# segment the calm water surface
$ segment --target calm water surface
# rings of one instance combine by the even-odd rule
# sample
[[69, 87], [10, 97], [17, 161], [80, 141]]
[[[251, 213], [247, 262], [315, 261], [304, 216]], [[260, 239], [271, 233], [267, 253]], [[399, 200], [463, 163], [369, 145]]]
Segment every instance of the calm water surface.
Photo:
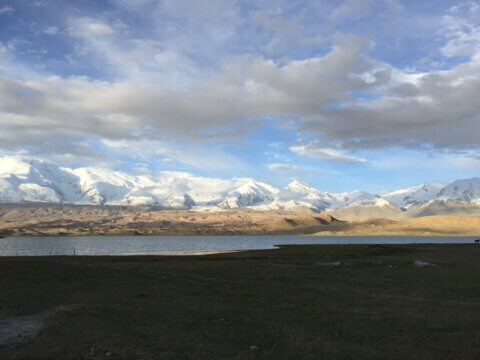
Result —
[[476, 237], [416, 237], [384, 236], [341, 236], [335, 237], [313, 236], [91, 236], [87, 237], [22, 237], [0, 238], [0, 256], [38, 256], [61, 255], [116, 255], [139, 254], [153, 254], [162, 252], [183, 252], [240, 250], [271, 249], [278, 245], [300, 244], [403, 244], [426, 243], [473, 243]]

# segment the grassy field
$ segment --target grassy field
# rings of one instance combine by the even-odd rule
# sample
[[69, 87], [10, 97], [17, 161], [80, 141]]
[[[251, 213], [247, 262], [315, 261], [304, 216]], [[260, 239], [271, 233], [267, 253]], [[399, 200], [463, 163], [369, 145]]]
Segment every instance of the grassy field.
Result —
[[[480, 245], [469, 245], [341, 246], [291, 246], [274, 250], [194, 257], [108, 257], [0, 258], [0, 359], [480, 359]], [[436, 265], [420, 267], [413, 265], [418, 260]]]

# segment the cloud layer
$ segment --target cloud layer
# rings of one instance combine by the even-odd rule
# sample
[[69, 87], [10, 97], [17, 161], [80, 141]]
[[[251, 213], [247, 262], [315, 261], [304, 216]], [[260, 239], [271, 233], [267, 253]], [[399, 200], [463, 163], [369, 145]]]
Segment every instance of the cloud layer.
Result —
[[[150, 155], [190, 164], [189, 160], [215, 142], [241, 143], [268, 120], [272, 126], [294, 134], [284, 146], [293, 154], [317, 160], [347, 164], [369, 162], [362, 152], [399, 148], [458, 153], [479, 151], [480, 115], [480, 5], [475, 1], [451, 4], [442, 1], [435, 14], [429, 8], [424, 12], [392, 0], [349, 0], [327, 4], [311, 1], [294, 4], [288, 1], [264, 2], [218, 2], [130, 0], [102, 4], [92, 1], [89, 8], [51, 0], [30, 4], [21, 2], [0, 7], [0, 17], [8, 19], [0, 43], [0, 147], [5, 152], [27, 151], [36, 154], [71, 154], [93, 159], [103, 151], [92, 144], [97, 143], [114, 153], [123, 153], [117, 145], [138, 147], [139, 142], [161, 150]], [[425, 38], [395, 27], [395, 21], [407, 23], [412, 16], [422, 17], [424, 26], [437, 30], [430, 42], [436, 43], [425, 53], [415, 52], [418, 43], [425, 45]], [[47, 14], [56, 5], [64, 21], [53, 22], [40, 15], [32, 22], [32, 14]], [[272, 163], [264, 166], [273, 171], [296, 171], [298, 166]], [[219, 147], [218, 163], [242, 164]], [[187, 149], [179, 151], [180, 144], [189, 144]], [[403, 43], [411, 39], [408, 49]], [[397, 59], [391, 54], [402, 53]]]

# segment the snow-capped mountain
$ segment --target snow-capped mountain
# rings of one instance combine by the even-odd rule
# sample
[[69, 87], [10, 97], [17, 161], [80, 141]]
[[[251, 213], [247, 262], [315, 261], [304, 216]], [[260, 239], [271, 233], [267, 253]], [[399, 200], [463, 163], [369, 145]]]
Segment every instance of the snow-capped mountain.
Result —
[[457, 180], [449, 184], [439, 191], [435, 197], [428, 201], [412, 207], [413, 216], [417, 216], [459, 214], [480, 214], [480, 178], [473, 178], [471, 179]]
[[374, 195], [359, 191], [350, 193], [334, 194], [323, 192], [303, 182], [295, 180], [288, 184], [284, 189], [280, 190], [266, 183], [246, 178], [227, 180], [197, 177], [191, 174], [178, 172], [162, 172], [154, 176], [134, 176], [119, 172], [96, 168], [80, 168], [76, 169], [60, 168], [51, 163], [40, 160], [11, 157], [0, 158], [0, 202], [11, 202], [82, 203], [104, 205], [156, 205], [171, 208], [190, 208], [233, 209], [247, 207], [262, 209], [292, 210], [305, 209], [316, 211], [339, 207], [355, 201], [373, 198]]
[[437, 200], [452, 200], [463, 201], [472, 203], [480, 205], [480, 178], [474, 178], [470, 179], [460, 180], [455, 181], [441, 189], [438, 194], [434, 199]]
[[0, 202], [7, 203], [33, 202], [111, 205], [154, 205], [172, 208], [190, 208], [196, 206], [204, 206], [222, 209], [243, 207], [272, 201], [279, 190], [268, 184], [246, 178], [229, 180], [198, 177], [188, 173], [164, 171], [154, 176], [146, 175], [134, 176], [119, 172], [96, 168], [81, 168], [75, 169], [61, 168], [51, 163], [40, 160], [15, 157], [2, 157], [0, 161]]
[[279, 204], [289, 204], [288, 207], [292, 207], [296, 204], [301, 207], [305, 206], [322, 210], [329, 208], [337, 204], [335, 197], [328, 193], [322, 192], [315, 188], [305, 183], [298, 180], [294, 180], [287, 185], [283, 190], [278, 193], [275, 199], [278, 207]]
[[192, 207], [194, 203], [188, 192], [188, 187], [182, 186], [182, 182], [173, 180], [176, 175], [164, 176], [177, 185], [175, 189], [165, 183], [165, 179], [160, 181], [148, 176], [133, 176], [103, 169], [89, 168], [70, 169], [66, 168], [60, 168], [51, 163], [39, 160], [13, 157], [2, 157], [0, 161], [0, 202], [10, 203], [25, 202], [65, 203], [109, 205], [158, 205], [170, 207]]
[[379, 196], [360, 190], [353, 190], [355, 191], [333, 194], [337, 200], [337, 204], [336, 208], [345, 206], [356, 203], [363, 202], [374, 201], [379, 198]]
[[31, 159], [22, 159], [14, 157], [4, 157], [0, 159], [0, 202], [50, 202], [54, 203], [61, 202], [80, 202], [85, 198], [79, 182], [78, 177], [57, 167], [56, 165], [39, 160]]
[[371, 218], [399, 218], [403, 216], [403, 212], [401, 209], [382, 197], [375, 197], [377, 198], [355, 202], [333, 210], [331, 212], [333, 216], [343, 220], [365, 220]]
[[298, 180], [294, 180], [285, 187], [278, 195], [276, 199], [283, 201], [294, 201], [302, 203], [307, 203], [320, 210], [333, 209], [341, 207], [361, 201], [372, 200], [377, 198], [378, 196], [360, 190], [356, 190], [351, 192], [337, 193], [322, 192], [315, 188], [305, 183]]
[[391, 192], [385, 193], [381, 195], [384, 199], [386, 199], [393, 204], [399, 207], [408, 208], [413, 205], [426, 202], [431, 200], [436, 197], [439, 193], [445, 186], [445, 184], [435, 183], [427, 183], [405, 188], [396, 190]]
[[250, 179], [246, 182], [228, 192], [226, 198], [217, 205], [224, 209], [231, 209], [271, 202], [279, 191], [278, 189], [268, 184]]
[[134, 175], [98, 168], [81, 168], [75, 169], [61, 168], [52, 163], [40, 160], [17, 157], [2, 157], [0, 161], [0, 203], [23, 203], [30, 202], [117, 205], [151, 205], [169, 208], [219, 211], [230, 209], [247, 208], [259, 210], [320, 211], [332, 212], [341, 218], [386, 216], [384, 217], [417, 216], [421, 214], [450, 213], [471, 213], [480, 212], [480, 178], [456, 181], [446, 186], [436, 183], [429, 183], [401, 189], [380, 195], [371, 194], [360, 190], [342, 193], [323, 192], [299, 180], [292, 181], [282, 190], [263, 182], [247, 178], [221, 179], [201, 177], [183, 172], [164, 171], [153, 175]]
[[378, 197], [363, 191], [357, 191], [334, 194], [336, 193], [323, 192], [305, 183], [298, 180], [292, 180], [285, 188], [278, 192], [271, 202], [257, 206], [258, 209], [271, 210], [284, 210], [293, 211], [297, 210], [328, 211], [348, 205], [359, 201], [372, 200]]
[[136, 178], [122, 173], [110, 171], [102, 169], [88, 168], [80, 168], [75, 170], [69, 169], [64, 169], [62, 170], [75, 176], [82, 191], [85, 199], [96, 204], [103, 204], [108, 203], [113, 204], [117, 202], [122, 202], [125, 197], [129, 194], [131, 190], [135, 188], [137, 183]]

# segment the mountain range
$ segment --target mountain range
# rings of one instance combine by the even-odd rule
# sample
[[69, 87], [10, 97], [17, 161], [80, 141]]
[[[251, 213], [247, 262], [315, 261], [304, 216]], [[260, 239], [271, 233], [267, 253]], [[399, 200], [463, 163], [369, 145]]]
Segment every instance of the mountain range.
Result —
[[130, 175], [125, 173], [97, 168], [64, 168], [43, 160], [11, 156], [0, 158], [0, 203], [30, 203], [34, 202], [49, 203], [109, 205], [144, 205], [157, 206], [170, 209], [190, 209], [198, 211], [217, 211], [244, 208], [259, 210], [309, 211], [316, 212], [327, 211], [343, 219], [362, 219], [374, 217], [386, 217], [390, 218], [455, 213], [480, 213], [480, 178], [458, 180], [449, 184], [429, 183], [405, 188], [382, 194], [373, 194], [363, 191], [356, 191], [341, 193], [324, 192], [298, 180], [291, 181], [284, 189], [279, 189], [267, 183], [247, 178], [237, 178], [228, 180], [195, 176], [189, 173], [166, 171], [153, 175]]

